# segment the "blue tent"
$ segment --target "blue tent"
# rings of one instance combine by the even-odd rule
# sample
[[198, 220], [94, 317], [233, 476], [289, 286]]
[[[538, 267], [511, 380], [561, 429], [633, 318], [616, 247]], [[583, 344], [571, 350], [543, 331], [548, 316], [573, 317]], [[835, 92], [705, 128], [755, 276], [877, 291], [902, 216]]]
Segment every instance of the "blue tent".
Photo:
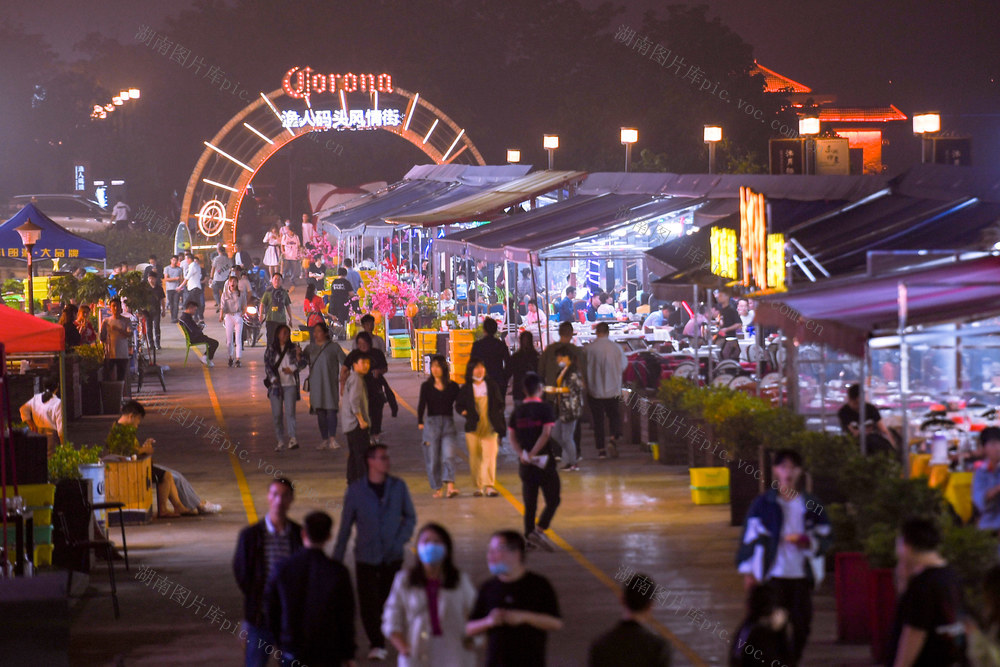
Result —
[[0, 257], [13, 258], [26, 261], [27, 253], [15, 229], [29, 220], [43, 229], [39, 242], [34, 246], [33, 257], [35, 261], [54, 259], [83, 259], [101, 261], [106, 261], [106, 250], [103, 245], [87, 240], [66, 230], [50, 219], [33, 204], [29, 203], [15, 215], [0, 226]]

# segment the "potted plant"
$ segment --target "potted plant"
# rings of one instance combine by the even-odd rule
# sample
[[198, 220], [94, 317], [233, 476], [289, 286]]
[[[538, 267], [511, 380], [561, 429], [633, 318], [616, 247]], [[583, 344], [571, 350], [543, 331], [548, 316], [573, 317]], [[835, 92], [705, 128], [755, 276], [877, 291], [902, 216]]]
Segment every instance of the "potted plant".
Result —
[[446, 322], [449, 330], [454, 329], [460, 329], [460, 324], [457, 314], [453, 312], [447, 312], [439, 315], [433, 319], [432, 319], [430, 328], [437, 330], [442, 330], [442, 325]]
[[421, 295], [416, 301], [417, 311], [413, 318], [413, 329], [422, 329], [433, 328], [440, 329], [440, 323], [436, 328], [433, 324], [438, 315], [438, 301], [433, 296], [427, 295]]
[[107, 299], [109, 295], [109, 289], [110, 281], [96, 273], [88, 273], [79, 280], [76, 289], [76, 296], [78, 303], [91, 305], [96, 304]]

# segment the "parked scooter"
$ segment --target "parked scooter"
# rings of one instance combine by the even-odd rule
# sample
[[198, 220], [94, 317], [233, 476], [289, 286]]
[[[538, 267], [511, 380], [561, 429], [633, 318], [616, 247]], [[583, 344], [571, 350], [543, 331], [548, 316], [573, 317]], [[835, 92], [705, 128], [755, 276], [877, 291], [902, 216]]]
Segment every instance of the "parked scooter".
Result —
[[250, 347], [255, 347], [261, 336], [262, 321], [259, 310], [259, 300], [256, 296], [251, 296], [243, 313], [243, 335], [242, 333], [244, 347], [246, 347], [248, 342]]

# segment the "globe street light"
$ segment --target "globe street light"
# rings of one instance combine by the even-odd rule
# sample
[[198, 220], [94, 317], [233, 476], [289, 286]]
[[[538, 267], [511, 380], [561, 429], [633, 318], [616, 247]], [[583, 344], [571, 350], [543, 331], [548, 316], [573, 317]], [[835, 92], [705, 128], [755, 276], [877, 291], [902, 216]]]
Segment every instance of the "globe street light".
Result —
[[709, 174], [715, 174], [715, 157], [716, 145], [722, 138], [722, 128], [718, 126], [704, 125], [704, 141], [709, 145]]
[[33, 266], [32, 257], [34, 245], [41, 239], [42, 228], [32, 223], [29, 218], [26, 223], [14, 229], [19, 235], [27, 253], [28, 279], [28, 291], [29, 313], [34, 316], [33, 270]]
[[[913, 119], [913, 133], [921, 137], [921, 162], [924, 163], [928, 162], [927, 153], [928, 135], [939, 132], [941, 127], [940, 118], [940, 114], [935, 112], [914, 114]], [[934, 160], [932, 155], [931, 161]]]
[[554, 170], [554, 151], [559, 148], [559, 139], [558, 135], [550, 134], [545, 134], [543, 137], [543, 147], [548, 151], [548, 170]]
[[622, 127], [620, 130], [621, 143], [625, 146], [625, 172], [628, 173], [631, 159], [631, 148], [633, 144], [637, 142], [638, 136], [638, 132], [636, 128], [632, 128]]

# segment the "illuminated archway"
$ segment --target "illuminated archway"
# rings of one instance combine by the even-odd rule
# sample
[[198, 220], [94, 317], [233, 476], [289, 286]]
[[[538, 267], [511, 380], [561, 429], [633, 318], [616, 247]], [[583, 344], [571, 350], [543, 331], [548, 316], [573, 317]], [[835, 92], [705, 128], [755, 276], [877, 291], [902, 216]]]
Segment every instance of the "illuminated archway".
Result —
[[206, 145], [189, 180], [182, 203], [181, 218], [193, 232], [199, 231], [206, 237], [231, 243], [235, 238], [239, 212], [247, 187], [261, 168], [273, 155], [290, 142], [316, 132], [329, 137], [322, 143], [331, 151], [341, 146], [336, 137], [342, 131], [385, 130], [407, 140], [437, 164], [462, 164], [485, 165], [483, 157], [462, 129], [450, 118], [419, 95], [394, 86], [389, 75], [318, 75], [308, 68], [293, 68], [285, 77], [282, 87], [268, 94], [260, 93], [258, 98], [230, 119]]

